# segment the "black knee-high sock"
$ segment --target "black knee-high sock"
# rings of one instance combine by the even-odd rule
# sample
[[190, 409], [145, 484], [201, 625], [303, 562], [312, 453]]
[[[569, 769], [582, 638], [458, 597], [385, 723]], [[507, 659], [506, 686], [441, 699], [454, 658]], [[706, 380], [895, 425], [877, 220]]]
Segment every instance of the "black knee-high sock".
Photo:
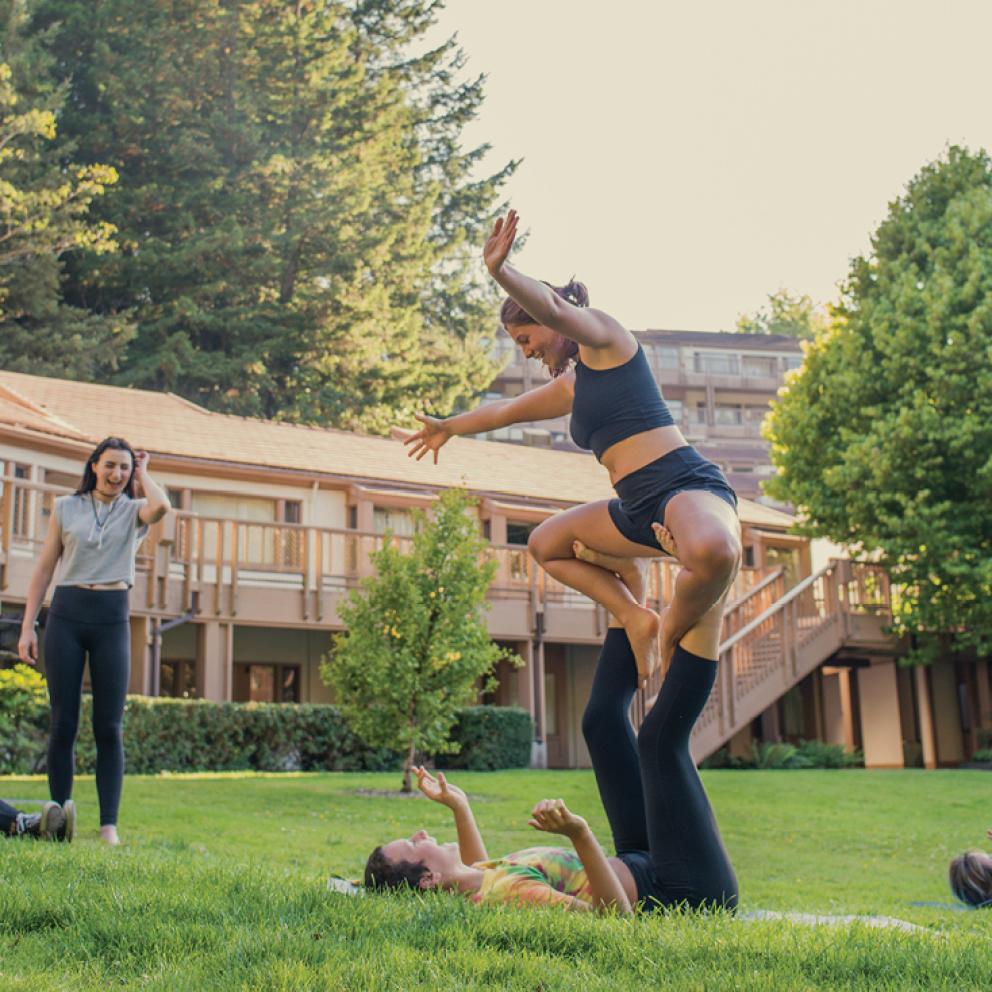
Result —
[[636, 662], [625, 629], [611, 627], [607, 633], [592, 684], [589, 700], [583, 716], [582, 729], [590, 754], [602, 802], [610, 824], [616, 852], [647, 851], [648, 844], [641, 776], [636, 739], [629, 718], [629, 707], [637, 685]]
[[720, 836], [714, 816], [689, 751], [690, 733], [707, 700], [716, 677], [717, 663], [693, 654], [678, 646], [654, 707], [644, 720], [638, 739], [652, 866], [662, 892], [673, 902], [683, 898], [692, 905], [713, 904], [732, 906], [737, 902], [737, 881]]

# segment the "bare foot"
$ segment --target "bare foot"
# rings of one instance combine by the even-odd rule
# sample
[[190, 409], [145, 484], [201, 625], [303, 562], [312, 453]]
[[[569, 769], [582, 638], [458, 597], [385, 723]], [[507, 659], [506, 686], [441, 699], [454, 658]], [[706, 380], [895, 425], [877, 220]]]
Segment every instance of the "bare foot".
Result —
[[637, 665], [639, 686], [643, 688], [652, 674], [660, 667], [661, 659], [659, 637], [661, 622], [657, 613], [644, 607], [633, 607], [624, 625]]
[[605, 554], [589, 548], [581, 541], [575, 540], [573, 544], [573, 553], [576, 558], [615, 573], [626, 586], [639, 604], [644, 603], [645, 579], [647, 560], [639, 558], [627, 558]]
[[656, 539], [666, 554], [678, 559], [677, 546], [674, 538], [671, 532], [661, 523], [656, 522], [651, 525]]
[[114, 825], [103, 825], [100, 829], [101, 840], [110, 846], [120, 846], [120, 841], [116, 826]]

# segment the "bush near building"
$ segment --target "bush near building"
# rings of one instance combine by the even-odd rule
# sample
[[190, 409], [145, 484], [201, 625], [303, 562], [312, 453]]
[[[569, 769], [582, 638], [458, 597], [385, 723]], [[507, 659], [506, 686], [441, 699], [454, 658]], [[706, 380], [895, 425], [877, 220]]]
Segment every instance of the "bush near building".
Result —
[[[205, 771], [379, 771], [399, 769], [402, 757], [389, 749], [371, 747], [350, 731], [336, 706], [312, 704], [263, 704], [178, 700], [131, 696], [125, 707], [125, 743], [127, 772], [134, 774]], [[28, 774], [44, 772], [48, 721], [48, 702], [31, 690], [35, 680], [43, 686], [41, 675], [20, 665], [13, 676], [0, 672], [0, 774]], [[529, 714], [516, 708], [472, 707], [461, 712], [451, 739], [460, 745], [459, 766], [480, 770], [528, 766], [533, 727]], [[82, 704], [76, 753], [76, 770], [83, 775], [94, 773], [96, 755], [91, 726], [91, 696], [85, 695]]]

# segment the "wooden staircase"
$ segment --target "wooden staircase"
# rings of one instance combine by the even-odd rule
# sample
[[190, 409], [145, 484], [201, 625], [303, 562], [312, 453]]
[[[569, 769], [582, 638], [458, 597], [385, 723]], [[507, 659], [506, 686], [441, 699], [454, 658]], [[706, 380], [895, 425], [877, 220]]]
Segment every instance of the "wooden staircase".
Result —
[[[771, 574], [728, 607], [717, 680], [709, 700], [694, 729], [691, 744], [692, 755], [697, 762], [710, 755], [824, 662], [842, 653], [895, 654], [898, 641], [885, 630], [891, 619], [891, 590], [885, 573], [878, 566], [834, 559], [827, 566], [786, 592], [781, 570]], [[659, 691], [660, 677], [635, 699], [632, 716], [636, 726], [642, 718], [648, 701]]]

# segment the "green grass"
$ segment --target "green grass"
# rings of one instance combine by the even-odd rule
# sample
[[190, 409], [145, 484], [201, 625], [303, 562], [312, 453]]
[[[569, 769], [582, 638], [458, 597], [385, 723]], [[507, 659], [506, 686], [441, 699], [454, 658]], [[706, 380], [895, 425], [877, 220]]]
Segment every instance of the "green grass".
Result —
[[[93, 779], [80, 779], [81, 835], [73, 846], [0, 841], [0, 990], [141, 988], [146, 989], [582, 989], [988, 989], [992, 981], [992, 912], [960, 912], [909, 905], [914, 899], [950, 903], [945, 867], [952, 854], [978, 845], [992, 820], [992, 777], [981, 772], [713, 771], [703, 774], [740, 880], [743, 909], [891, 915], [929, 928], [924, 935], [856, 926], [816, 927], [717, 916], [607, 919], [536, 909], [479, 908], [453, 896], [354, 899], [327, 893], [327, 874], [358, 875], [371, 846], [422, 826], [453, 838], [447, 811], [422, 799], [369, 798], [355, 790], [395, 788], [398, 774], [214, 775], [126, 779], [121, 828], [126, 845], [114, 852], [98, 844]], [[456, 776], [470, 794], [491, 854], [504, 853], [545, 839], [525, 826], [528, 809], [539, 798], [558, 795], [589, 818], [604, 843], [608, 837], [590, 772], [507, 772]], [[0, 796], [44, 798], [43, 780], [0, 777]]]

